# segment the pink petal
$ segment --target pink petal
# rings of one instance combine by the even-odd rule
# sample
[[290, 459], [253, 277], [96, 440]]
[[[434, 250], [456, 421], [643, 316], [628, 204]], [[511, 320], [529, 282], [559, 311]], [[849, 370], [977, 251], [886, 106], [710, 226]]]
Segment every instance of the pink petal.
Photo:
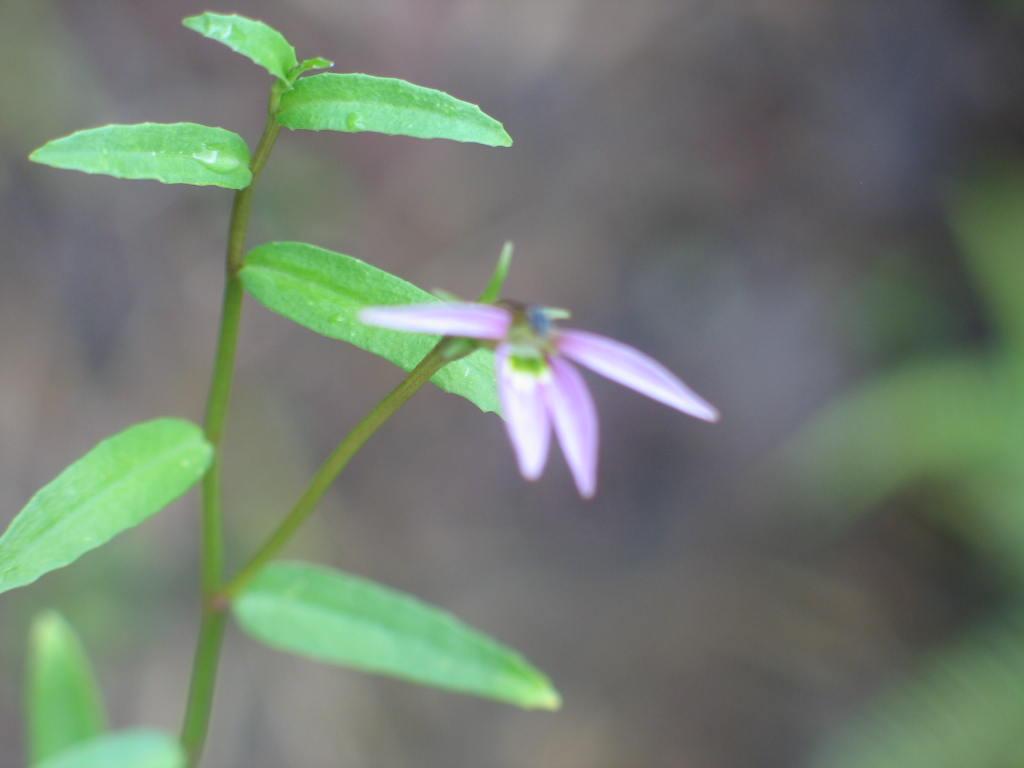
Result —
[[623, 343], [592, 333], [576, 330], [564, 330], [559, 332], [556, 344], [559, 351], [575, 361], [608, 378], [649, 397], [697, 418], [713, 422], [718, 420], [719, 416], [717, 409], [695, 393], [665, 367], [650, 357]]
[[595, 406], [592, 398], [581, 375], [568, 361], [553, 356], [549, 363], [552, 375], [544, 388], [546, 401], [563, 451], [581, 497], [590, 498], [595, 494], [598, 445], [598, 426]]
[[540, 477], [546, 462], [549, 449], [551, 428], [541, 389], [541, 380], [538, 376], [514, 370], [509, 359], [508, 345], [500, 345], [496, 351], [499, 389], [506, 427], [516, 454], [520, 471], [524, 478], [533, 481]]
[[360, 321], [366, 324], [395, 330], [482, 339], [504, 339], [511, 322], [511, 315], [507, 310], [495, 306], [467, 303], [441, 303], [437, 304], [411, 305], [390, 307], [373, 307], [361, 310], [359, 314]]

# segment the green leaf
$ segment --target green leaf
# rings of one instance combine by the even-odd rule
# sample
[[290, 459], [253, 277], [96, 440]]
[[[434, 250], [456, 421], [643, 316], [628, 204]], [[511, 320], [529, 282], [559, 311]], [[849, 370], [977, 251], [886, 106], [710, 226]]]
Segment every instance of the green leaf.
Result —
[[[250, 252], [241, 276], [247, 291], [268, 308], [303, 326], [328, 337], [345, 341], [385, 358], [408, 372], [437, 344], [438, 337], [380, 329], [362, 324], [357, 317], [359, 310], [370, 306], [439, 303], [437, 298], [410, 283], [352, 257], [303, 243], [279, 242], [261, 245]], [[466, 398], [485, 411], [498, 411], [493, 352], [481, 349], [467, 357], [447, 365], [431, 380], [442, 389]]]
[[232, 605], [240, 625], [250, 634], [273, 647], [317, 660], [400, 678], [411, 682], [493, 698], [525, 708], [555, 709], [561, 704], [557, 693], [545, 677], [514, 652], [466, 626], [447, 613], [383, 586], [323, 567], [297, 563], [274, 563], [265, 568]]
[[185, 768], [186, 762], [184, 754], [178, 742], [166, 734], [149, 730], [134, 730], [105, 735], [76, 746], [38, 764], [34, 768], [139, 768]]
[[282, 95], [277, 115], [278, 122], [289, 129], [322, 130], [360, 132], [365, 131], [427, 139], [438, 138], [496, 146], [510, 146], [513, 142], [500, 123], [482, 112], [477, 106], [457, 99], [443, 92], [418, 86], [399, 79], [376, 77], [363, 74], [345, 74], [325, 73], [304, 78], [296, 82], [294, 88]]
[[290, 73], [298, 64], [294, 48], [280, 32], [261, 21], [234, 14], [229, 15], [211, 12], [207, 12], [183, 19], [182, 24], [207, 38], [218, 41], [267, 70], [270, 74], [285, 82], [290, 82]]
[[937, 652], [914, 678], [899, 686], [827, 743], [812, 764], [816, 768], [992, 768], [1019, 764], [1020, 724], [1024, 718], [1024, 644], [1020, 643], [1024, 624], [1019, 618], [975, 633], [953, 647]]
[[[1021, 474], [1020, 420], [1007, 420], [1004, 438], [1007, 442], [1006, 450], [996, 459], [979, 468], [957, 485], [956, 494], [944, 494], [943, 499], [951, 498], [955, 505], [942, 518], [949, 528], [961, 534], [972, 550], [978, 561], [984, 563], [986, 571], [1019, 588], [1024, 584], [1024, 517], [1020, 513], [1020, 500], [1024, 491], [1024, 478]], [[931, 512], [939, 505], [933, 504], [928, 508]]]
[[975, 180], [961, 189], [955, 201], [952, 219], [954, 230], [976, 282], [986, 300], [987, 307], [1005, 338], [1011, 343], [1018, 357], [1024, 357], [1024, 308], [1020, 288], [1024, 280], [1024, 173], [1024, 168], [1004, 170]]
[[790, 475], [811, 486], [807, 490], [827, 496], [832, 504], [839, 498], [860, 511], [916, 481], [926, 478], [961, 476], [992, 463], [1003, 451], [1002, 426], [1006, 418], [1007, 391], [1010, 385], [985, 359], [962, 358], [914, 365], [876, 379], [832, 405], [800, 433], [784, 455]]
[[478, 298], [478, 303], [494, 303], [502, 297], [502, 290], [508, 274], [515, 245], [510, 241], [506, 241], [503, 246], [493, 274], [484, 290]]
[[334, 62], [322, 57], [312, 57], [304, 60], [291, 70], [288, 75], [288, 81], [293, 82], [304, 73], [311, 70], [320, 69], [327, 69], [334, 66]]
[[27, 683], [28, 752], [31, 765], [50, 757], [72, 746], [96, 737], [104, 731], [106, 718], [100, 690], [85, 652], [77, 636], [69, 624], [57, 613], [49, 612], [36, 617], [30, 633]]
[[190, 123], [161, 124], [145, 123], [133, 125], [109, 125], [80, 131], [51, 141], [34, 151], [29, 160], [49, 166], [128, 179], [149, 179], [171, 184], [176, 183], [242, 189], [251, 183], [249, 147], [239, 135], [225, 129]]
[[198, 427], [188, 422], [170, 419], [161, 419], [139, 424], [101, 442], [39, 491], [18, 514], [0, 539], [0, 592], [29, 584], [48, 572], [69, 564], [85, 553], [105, 543], [121, 532], [144, 521], [181, 495], [203, 475], [211, 460], [212, 450]]

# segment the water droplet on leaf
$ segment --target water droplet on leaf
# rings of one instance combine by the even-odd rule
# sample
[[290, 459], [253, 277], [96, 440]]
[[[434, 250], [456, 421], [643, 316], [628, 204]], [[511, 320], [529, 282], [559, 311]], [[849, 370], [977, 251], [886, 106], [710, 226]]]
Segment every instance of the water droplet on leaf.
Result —
[[348, 114], [346, 121], [347, 130], [352, 131], [358, 131], [364, 129], [365, 125], [362, 117], [359, 113], [353, 112]]
[[219, 150], [211, 149], [208, 149], [193, 153], [192, 157], [207, 168], [212, 171], [219, 173], [227, 173], [238, 168], [240, 164], [237, 158], [229, 155], [222, 155]]

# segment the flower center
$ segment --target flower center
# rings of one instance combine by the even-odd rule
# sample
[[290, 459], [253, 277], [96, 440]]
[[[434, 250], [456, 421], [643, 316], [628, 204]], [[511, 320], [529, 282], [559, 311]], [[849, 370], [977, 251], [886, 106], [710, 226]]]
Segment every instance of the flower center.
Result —
[[541, 378], [547, 374], [548, 366], [545, 357], [536, 349], [521, 349], [517, 347], [511, 351], [508, 359], [511, 369], [517, 374], [521, 374], [534, 378]]
[[553, 340], [554, 325], [553, 321], [565, 316], [564, 311], [537, 305], [529, 305], [508, 301], [502, 303], [512, 311], [513, 319], [506, 338], [506, 342], [509, 348], [509, 364], [513, 371], [532, 378], [539, 378], [548, 375], [548, 358], [556, 352]]
[[533, 332], [538, 336], [542, 338], [546, 338], [551, 330], [552, 324], [552, 318], [545, 310], [545, 308], [537, 305], [528, 305], [525, 310], [526, 320]]

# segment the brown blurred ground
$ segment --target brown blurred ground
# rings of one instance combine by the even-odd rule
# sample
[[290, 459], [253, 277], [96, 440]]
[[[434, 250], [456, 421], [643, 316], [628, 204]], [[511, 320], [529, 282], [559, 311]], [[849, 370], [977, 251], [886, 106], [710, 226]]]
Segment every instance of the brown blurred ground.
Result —
[[[1024, 22], [997, 5], [970, 0], [532, 1], [516, 3], [437, 0], [238, 2], [216, 7], [266, 19], [286, 33], [302, 55], [334, 58], [337, 70], [397, 76], [450, 91], [502, 119], [517, 143], [508, 150], [369, 136], [285, 134], [257, 191], [252, 240], [300, 239], [359, 256], [423, 285], [469, 295], [483, 285], [503, 238], [518, 243], [508, 294], [573, 309], [578, 324], [633, 342], [666, 362], [722, 409], [724, 421], [712, 429], [595, 380], [604, 437], [600, 497], [581, 504], [559, 460], [536, 487], [519, 482], [499, 421], [435, 391], [424, 393], [367, 448], [290, 554], [336, 564], [436, 602], [518, 648], [553, 676], [566, 701], [559, 714], [532, 714], [305, 663], [230, 635], [209, 748], [209, 766], [486, 766], [755, 768], [798, 765], [832, 729], [974, 612], [987, 589], [984, 575], [952, 544], [900, 507], [839, 541], [822, 533], [813, 514], [795, 514], [782, 496], [743, 492], [746, 477], [816, 409], [870, 371], [924, 350], [980, 341], [987, 334], [947, 233], [942, 202], [950, 183], [982, 161], [1022, 149]], [[38, 486], [98, 439], [135, 421], [159, 415], [201, 416], [218, 308], [228, 193], [63, 173], [28, 164], [25, 155], [46, 139], [105, 122], [193, 120], [229, 128], [256, 139], [268, 80], [247, 61], [179, 26], [204, 4], [5, 0], [0, 6], [0, 232], [0, 522], [6, 522]], [[21, 670], [28, 617], [45, 606], [66, 612], [93, 650], [117, 725], [179, 726], [195, 627], [196, 507], [191, 497], [97, 555], [0, 600], [0, 765], [19, 765]], [[330, 447], [398, 376], [386, 363], [305, 332], [250, 303], [244, 327], [227, 462], [232, 553], [237, 559], [266, 531]], [[871, 303], [879, 286], [895, 286], [926, 309], [890, 318]]]

